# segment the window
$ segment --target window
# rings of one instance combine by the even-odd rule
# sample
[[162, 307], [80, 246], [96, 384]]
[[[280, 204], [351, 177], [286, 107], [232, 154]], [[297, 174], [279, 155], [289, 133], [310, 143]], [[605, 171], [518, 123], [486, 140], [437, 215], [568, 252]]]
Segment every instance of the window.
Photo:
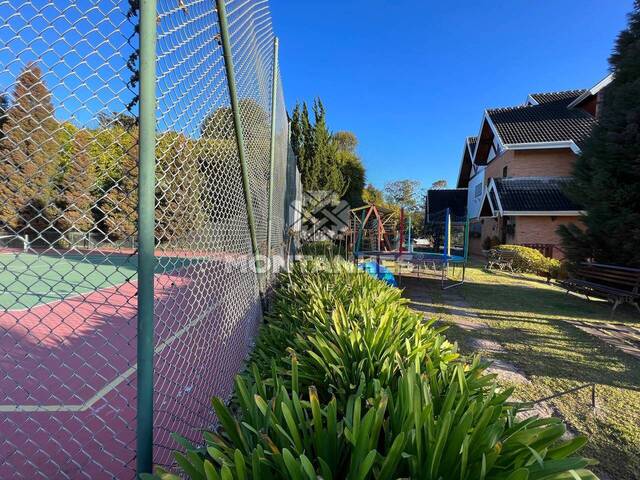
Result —
[[505, 178], [508, 176], [508, 166], [505, 166], [503, 169], [502, 173], [502, 177]]

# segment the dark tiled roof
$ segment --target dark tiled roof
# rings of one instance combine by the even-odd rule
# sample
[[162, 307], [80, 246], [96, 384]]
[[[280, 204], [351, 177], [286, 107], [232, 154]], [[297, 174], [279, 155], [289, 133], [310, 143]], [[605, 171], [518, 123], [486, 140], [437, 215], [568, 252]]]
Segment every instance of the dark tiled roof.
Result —
[[458, 189], [430, 189], [427, 193], [427, 212], [429, 221], [443, 221], [445, 210], [449, 207], [451, 216], [455, 220], [466, 216], [467, 192], [467, 188], [460, 188]]
[[497, 193], [504, 212], [530, 212], [547, 211], [551, 212], [558, 211], [577, 211], [581, 209], [564, 194], [563, 189], [570, 178], [564, 177], [515, 177], [513, 178], [498, 178], [494, 179]]
[[582, 94], [587, 90], [584, 89], [580, 89], [574, 90], [555, 92], [543, 93], [534, 93], [529, 95], [540, 104], [555, 102], [566, 102], [567, 105], [576, 98]]
[[467, 144], [469, 152], [472, 156], [475, 153], [476, 149], [476, 144], [478, 141], [478, 137], [467, 137]]
[[489, 116], [497, 129], [503, 143], [510, 144], [567, 141], [572, 140], [579, 145], [589, 136], [596, 120], [586, 112], [580, 109], [568, 109], [569, 98], [540, 104], [487, 110]]

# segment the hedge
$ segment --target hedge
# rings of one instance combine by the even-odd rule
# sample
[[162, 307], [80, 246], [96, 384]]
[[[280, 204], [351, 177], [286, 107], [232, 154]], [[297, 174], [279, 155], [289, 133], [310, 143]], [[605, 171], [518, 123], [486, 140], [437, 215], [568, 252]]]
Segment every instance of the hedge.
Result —
[[528, 247], [517, 245], [499, 245], [497, 248], [501, 250], [508, 250], [516, 252], [516, 255], [513, 264], [515, 270], [523, 272], [549, 274], [555, 277], [560, 269], [560, 262], [556, 259], [547, 258], [542, 253], [535, 249]]

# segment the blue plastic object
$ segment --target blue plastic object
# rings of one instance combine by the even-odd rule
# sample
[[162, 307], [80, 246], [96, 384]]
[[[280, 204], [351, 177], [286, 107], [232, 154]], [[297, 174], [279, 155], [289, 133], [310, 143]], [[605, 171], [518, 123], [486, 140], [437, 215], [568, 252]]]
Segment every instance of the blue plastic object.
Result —
[[379, 264], [374, 261], [367, 261], [369, 262], [359, 263], [358, 268], [368, 273], [378, 279], [384, 281], [392, 286], [397, 287], [397, 283], [393, 274], [391, 270], [384, 266]]

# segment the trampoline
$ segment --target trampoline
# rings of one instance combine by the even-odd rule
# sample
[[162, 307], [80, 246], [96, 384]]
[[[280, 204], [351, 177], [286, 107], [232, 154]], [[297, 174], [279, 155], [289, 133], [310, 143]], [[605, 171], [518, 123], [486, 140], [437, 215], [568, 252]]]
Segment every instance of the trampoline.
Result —
[[[466, 266], [468, 254], [468, 220], [465, 215], [464, 221], [452, 221], [450, 212], [448, 208], [442, 214], [441, 230], [441, 237], [444, 241], [442, 250], [434, 252], [422, 252], [414, 251], [408, 241], [408, 250], [403, 249], [405, 234], [401, 214], [401, 219], [398, 238], [399, 250], [390, 251], [380, 250], [362, 251], [358, 249], [366, 221], [361, 221], [361, 228], [354, 246], [353, 257], [355, 263], [363, 270], [378, 278], [386, 281], [389, 275], [393, 276], [391, 270], [383, 265], [384, 261], [393, 262], [398, 269], [398, 275], [402, 277], [402, 267], [406, 266], [417, 271], [419, 277], [422, 270], [429, 270], [438, 272], [440, 276], [441, 286], [443, 290], [462, 285], [465, 280]], [[461, 238], [462, 242], [461, 248], [457, 248], [453, 241], [452, 228], [461, 228], [460, 235], [454, 235]], [[409, 240], [411, 234], [409, 228], [406, 234]], [[377, 245], [383, 245], [383, 242], [378, 241]], [[460, 251], [461, 255], [451, 253]]]
[[[354, 260], [361, 269], [380, 279], [387, 281], [388, 275], [392, 275], [391, 270], [383, 265], [383, 261], [395, 262], [398, 266], [398, 274], [402, 276], [402, 267], [405, 265], [417, 270], [419, 277], [421, 271], [439, 271], [442, 290], [444, 290], [461, 285], [465, 282], [466, 260], [464, 256], [446, 254], [430, 252], [405, 252], [371, 251], [369, 252], [354, 252]], [[455, 278], [458, 271], [460, 278]]]

